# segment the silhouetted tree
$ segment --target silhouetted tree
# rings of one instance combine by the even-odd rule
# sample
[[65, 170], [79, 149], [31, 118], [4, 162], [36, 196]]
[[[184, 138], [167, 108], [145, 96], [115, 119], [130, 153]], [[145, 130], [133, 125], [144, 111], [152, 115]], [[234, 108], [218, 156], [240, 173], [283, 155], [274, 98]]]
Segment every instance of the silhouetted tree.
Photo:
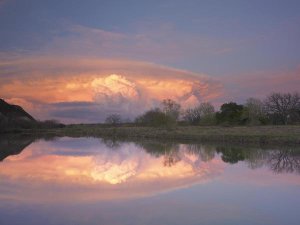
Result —
[[243, 105], [238, 105], [238, 104], [234, 102], [229, 102], [231, 103], [226, 103], [221, 106], [220, 110], [221, 111], [216, 113], [216, 118], [218, 123], [239, 124], [241, 124], [245, 121], [242, 120], [243, 109]]
[[49, 129], [54, 128], [61, 128], [65, 127], [65, 125], [61, 123], [57, 120], [47, 120], [43, 121], [38, 121], [38, 127], [41, 128], [45, 128]]
[[201, 117], [201, 112], [198, 107], [194, 108], [190, 108], [185, 111], [183, 117], [184, 120], [186, 121], [190, 124], [194, 125], [199, 124]]
[[112, 114], [108, 116], [105, 120], [106, 123], [112, 125], [117, 125], [121, 123], [121, 116], [118, 114]]
[[200, 124], [208, 125], [215, 124], [215, 111], [214, 107], [211, 103], [207, 102], [206, 102], [199, 104], [199, 110], [201, 111], [201, 115]]
[[254, 98], [250, 98], [248, 99], [247, 100], [245, 106], [244, 104], [243, 118], [247, 119], [247, 123], [252, 125], [265, 124], [268, 122], [267, 116], [265, 111], [263, 102], [259, 99]]
[[300, 117], [300, 94], [298, 93], [273, 93], [266, 98], [265, 103], [265, 107], [274, 124], [288, 124], [288, 122], [292, 122], [299, 121]]
[[148, 126], [153, 126], [157, 127], [162, 126], [171, 126], [175, 124], [176, 122], [175, 118], [170, 116], [167, 114], [163, 112], [158, 108], [156, 108], [146, 112], [142, 115], [136, 118], [136, 123], [139, 123]]
[[181, 108], [180, 104], [174, 101], [175, 100], [168, 99], [164, 99], [161, 104], [162, 106], [162, 112], [163, 112], [168, 116], [172, 117], [176, 122], [178, 119], [180, 114], [180, 110]]
[[202, 103], [198, 106], [194, 108], [187, 109], [184, 113], [184, 117], [183, 115], [184, 120], [191, 124], [195, 125], [196, 124], [206, 124], [204, 125], [214, 124], [215, 122], [215, 112], [214, 108], [212, 104], [208, 102], [203, 102], [205, 103]]

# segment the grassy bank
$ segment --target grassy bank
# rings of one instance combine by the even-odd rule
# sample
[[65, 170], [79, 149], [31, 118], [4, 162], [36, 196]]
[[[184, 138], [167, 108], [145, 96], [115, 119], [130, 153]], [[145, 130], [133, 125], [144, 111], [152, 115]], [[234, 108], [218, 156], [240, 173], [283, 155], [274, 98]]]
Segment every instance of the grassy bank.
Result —
[[132, 126], [114, 127], [109, 127], [101, 125], [69, 125], [64, 128], [56, 129], [32, 130], [17, 130], [18, 132], [27, 133], [41, 133], [53, 136], [68, 136], [77, 137], [81, 136], [102, 137], [108, 138], [151, 139], [171, 140], [186, 141], [207, 142], [235, 143], [244, 144], [270, 144], [274, 145], [278, 144], [283, 145], [296, 145], [300, 144], [300, 126], [255, 126], [251, 127], [241, 126], [233, 127], [207, 126], [180, 126], [170, 129], [147, 127], [136, 127]]

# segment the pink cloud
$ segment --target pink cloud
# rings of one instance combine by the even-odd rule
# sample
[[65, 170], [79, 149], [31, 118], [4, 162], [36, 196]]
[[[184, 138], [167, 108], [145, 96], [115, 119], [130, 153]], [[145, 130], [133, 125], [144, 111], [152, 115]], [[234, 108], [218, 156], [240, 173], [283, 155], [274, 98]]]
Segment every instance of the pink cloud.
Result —
[[[157, 106], [162, 99], [171, 98], [179, 102], [184, 106], [193, 99], [194, 104], [204, 101], [211, 101], [222, 94], [222, 85], [216, 80], [206, 75], [172, 68], [156, 64], [136, 61], [88, 58], [69, 58], [37, 57], [18, 58], [3, 60], [0, 66], [2, 70], [0, 78], [0, 95], [4, 98], [17, 104], [21, 104], [38, 118], [49, 118], [51, 115], [67, 123], [72, 115], [72, 109], [74, 117], [77, 111], [78, 115], [70, 121], [100, 122], [110, 113], [119, 113], [127, 117], [132, 118], [150, 108]], [[91, 115], [98, 115], [98, 120], [95, 121], [95, 117]], [[34, 103], [34, 107], [30, 106]]]

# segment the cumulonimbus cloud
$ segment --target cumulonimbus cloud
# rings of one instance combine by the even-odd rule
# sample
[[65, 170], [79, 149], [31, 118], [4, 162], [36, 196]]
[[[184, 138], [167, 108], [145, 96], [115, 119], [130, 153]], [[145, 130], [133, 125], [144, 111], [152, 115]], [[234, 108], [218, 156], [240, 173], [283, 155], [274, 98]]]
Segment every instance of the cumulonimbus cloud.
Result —
[[150, 108], [157, 106], [162, 99], [169, 98], [173, 99], [181, 103], [185, 107], [204, 101], [211, 101], [222, 94], [222, 85], [217, 81], [205, 75], [144, 62], [121, 60], [117, 60], [76, 58], [28, 57], [25, 59], [15, 59], [3, 60], [0, 66], [1, 70], [0, 79], [0, 95], [7, 100], [21, 105], [39, 118], [43, 119], [52, 117], [67, 122], [97, 122], [102, 121], [109, 113], [120, 113], [124, 117], [132, 118], [137, 115]]

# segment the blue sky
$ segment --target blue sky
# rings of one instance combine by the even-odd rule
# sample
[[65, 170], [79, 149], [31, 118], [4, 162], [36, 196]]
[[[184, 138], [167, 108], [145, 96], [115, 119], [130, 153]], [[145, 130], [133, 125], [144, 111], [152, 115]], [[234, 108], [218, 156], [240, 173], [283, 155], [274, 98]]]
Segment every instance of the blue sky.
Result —
[[[73, 34], [67, 28], [74, 25], [130, 35], [135, 34], [148, 35], [155, 44], [160, 42], [159, 33], [167, 32], [164, 38], [178, 45], [185, 44], [186, 39], [194, 41], [193, 45], [198, 46], [198, 52], [188, 52], [192, 49], [182, 49], [178, 52], [186, 56], [177, 58], [166, 55], [158, 59], [147, 53], [130, 55], [131, 59], [141, 59], [161, 64], [192, 70], [196, 72], [203, 72], [220, 76], [228, 74], [235, 74], [258, 70], [269, 70], [295, 68], [299, 64], [300, 56], [300, 47], [299, 43], [300, 35], [300, 1], [179, 1], [84, 1], [34, 1], [6, 0], [1, 4], [0, 15], [0, 51], [24, 51], [37, 52], [50, 42], [57, 37], [69, 36]], [[81, 55], [88, 55], [90, 52], [81, 51]], [[163, 52], [165, 46], [161, 46]]]

